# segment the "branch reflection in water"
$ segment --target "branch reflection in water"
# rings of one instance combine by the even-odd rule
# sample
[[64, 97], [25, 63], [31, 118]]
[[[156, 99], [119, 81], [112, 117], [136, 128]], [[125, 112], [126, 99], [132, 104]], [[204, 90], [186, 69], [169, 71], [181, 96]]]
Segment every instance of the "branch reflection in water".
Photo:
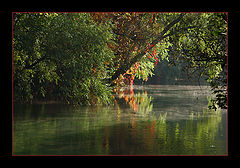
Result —
[[[207, 98], [208, 94], [198, 95], [198, 100], [196, 101], [197, 88], [190, 87], [186, 87], [184, 92], [181, 87], [177, 87], [170, 89], [166, 87], [161, 87], [161, 96], [159, 93], [159, 88], [151, 86], [143, 88], [139, 87], [131, 88], [125, 88], [119, 91], [114, 95], [115, 105], [110, 106], [83, 107], [67, 105], [20, 105], [14, 104], [13, 137], [13, 153], [17, 155], [82, 155], [223, 155], [227, 154], [227, 141], [226, 130], [227, 124], [226, 113], [219, 109], [215, 111], [207, 109], [208, 100]], [[192, 104], [195, 100], [195, 105]]]

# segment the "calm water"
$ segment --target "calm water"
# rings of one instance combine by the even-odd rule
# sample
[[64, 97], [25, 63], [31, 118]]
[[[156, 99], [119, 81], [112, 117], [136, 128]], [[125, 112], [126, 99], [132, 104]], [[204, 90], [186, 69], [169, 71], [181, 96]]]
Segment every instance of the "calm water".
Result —
[[68, 105], [50, 104], [21, 105], [17, 104], [13, 104], [13, 154], [16, 155], [227, 155], [227, 112], [221, 110], [213, 111], [207, 109], [208, 99], [211, 96], [209, 87], [189, 86], [158, 86], [136, 86], [132, 89], [128, 88], [121, 90], [115, 96], [115, 106], [82, 107]]

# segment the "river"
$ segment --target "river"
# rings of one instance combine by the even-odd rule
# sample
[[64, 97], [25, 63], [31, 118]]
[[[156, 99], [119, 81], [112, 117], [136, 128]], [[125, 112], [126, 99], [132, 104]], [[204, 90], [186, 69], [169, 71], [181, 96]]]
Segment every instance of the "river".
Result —
[[123, 88], [114, 97], [115, 105], [87, 107], [59, 104], [13, 104], [13, 155], [227, 155], [227, 111], [219, 109], [215, 111], [207, 108], [209, 97], [211, 97], [211, 92], [209, 86], [188, 86], [166, 85], [149, 85], [145, 86], [136, 86]]

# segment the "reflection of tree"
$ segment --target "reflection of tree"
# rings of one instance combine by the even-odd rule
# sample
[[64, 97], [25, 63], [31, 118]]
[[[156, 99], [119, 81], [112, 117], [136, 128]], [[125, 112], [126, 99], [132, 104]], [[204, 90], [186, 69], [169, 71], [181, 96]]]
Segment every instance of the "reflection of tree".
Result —
[[119, 98], [120, 100], [124, 100], [124, 103], [128, 104], [133, 111], [139, 115], [147, 116], [152, 110], [153, 106], [152, 101], [152, 97], [147, 95], [147, 90], [146, 90], [143, 92], [134, 93], [133, 88], [133, 86], [129, 87], [124, 90], [119, 90], [116, 92], [118, 96], [117, 96], [115, 100]]
[[[165, 141], [160, 143], [162, 144], [160, 148], [163, 150], [162, 152], [170, 154], [197, 154], [201, 155], [206, 154], [226, 154], [226, 146], [225, 141], [216, 141], [216, 138], [219, 137], [219, 132], [223, 132], [222, 121], [222, 114], [220, 111], [206, 110], [204, 109], [202, 114], [198, 115], [196, 120], [194, 117], [190, 116], [190, 119], [183, 121], [174, 122], [167, 124], [164, 122], [158, 122], [161, 123], [157, 127], [155, 137], [161, 141]], [[171, 152], [168, 147], [174, 147]], [[215, 143], [218, 142], [218, 144]]]
[[[123, 111], [120, 107], [100, 106], [90, 108], [88, 107], [84, 108], [74, 107], [70, 106], [62, 111], [53, 114], [48, 112], [49, 106], [45, 105], [38, 108], [38, 114], [32, 115], [37, 111], [31, 111], [29, 106], [25, 116], [26, 121], [17, 120], [17, 116], [15, 117], [14, 124], [13, 150], [14, 154], [71, 154], [90, 155], [107, 154], [116, 154], [135, 155], [139, 154], [148, 155], [179, 155], [190, 155], [197, 154], [201, 155], [208, 154], [226, 154], [226, 144], [224, 135], [220, 136], [225, 131], [222, 122], [224, 122], [223, 114], [219, 110], [215, 111], [207, 109], [204, 109], [201, 114], [197, 114], [190, 115], [189, 119], [185, 120], [168, 120], [167, 112], [159, 114], [159, 116], [153, 115], [147, 115], [149, 117], [137, 118], [137, 114], [148, 114], [152, 110], [150, 98], [147, 98], [147, 92], [137, 93], [131, 96], [131, 92], [127, 93], [123, 92], [122, 98], [125, 102], [124, 96], [131, 100], [133, 96], [138, 109], [135, 113], [131, 113], [124, 119]], [[132, 104], [130, 109], [134, 110]]]
[[[204, 109], [202, 114], [198, 117], [197, 122], [194, 120], [187, 120], [186, 123], [186, 127], [185, 129], [192, 133], [192, 136], [188, 136], [186, 133], [183, 135], [185, 139], [189, 140], [184, 142], [190, 142], [188, 141], [196, 142], [193, 144], [186, 143], [184, 144], [187, 148], [191, 147], [196, 154], [200, 154], [203, 153], [203, 149], [208, 150], [207, 152], [214, 151], [216, 150], [216, 138], [218, 135], [219, 130], [223, 130], [220, 132], [224, 132], [221, 124], [222, 122], [222, 114], [219, 109], [215, 111], [207, 109], [206, 110]], [[226, 145], [222, 143], [221, 147], [226, 147]], [[196, 127], [194, 132], [193, 128], [193, 125]]]
[[[129, 123], [128, 128], [137, 129], [136, 118], [136, 116], [146, 117], [148, 120], [148, 116], [149, 117], [153, 107], [152, 101], [152, 97], [147, 95], [147, 90], [140, 92], [134, 93], [132, 84], [129, 88], [125, 88], [125, 90], [119, 90], [115, 93], [117, 93], [117, 95], [115, 99], [115, 103], [117, 106], [118, 111], [122, 111], [120, 109], [120, 107], [117, 102], [125, 104], [129, 105], [130, 109], [134, 110], [132, 111], [134, 112], [130, 113], [130, 119]], [[137, 132], [133, 131], [132, 133], [133, 139], [132, 139], [135, 143], [136, 141], [136, 137], [138, 137]], [[154, 132], [155, 128], [150, 130], [152, 131], [150, 131]]]
[[[102, 154], [106, 153], [109, 147], [108, 139], [110, 130], [106, 127], [103, 128], [103, 126], [111, 125], [110, 121], [113, 121], [114, 115], [109, 115], [111, 108], [109, 107], [88, 108], [80, 107], [82, 108], [70, 106], [66, 109], [66, 105], [64, 111], [58, 111], [59, 109], [55, 105], [55, 110], [58, 113], [54, 113], [52, 107], [46, 105], [44, 106], [39, 106], [35, 111], [31, 111], [27, 110], [24, 117], [25, 121], [19, 120], [15, 117], [13, 131], [14, 132], [13, 139], [13, 153], [16, 154], [38, 155], [45, 154], [55, 155], [58, 154]], [[92, 132], [94, 129], [94, 135]], [[46, 110], [43, 112], [44, 108]]]

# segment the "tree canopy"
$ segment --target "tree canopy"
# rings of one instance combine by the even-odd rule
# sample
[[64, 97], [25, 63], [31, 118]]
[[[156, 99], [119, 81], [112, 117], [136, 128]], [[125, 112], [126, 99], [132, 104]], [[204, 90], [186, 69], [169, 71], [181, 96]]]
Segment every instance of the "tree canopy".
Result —
[[107, 104], [111, 103], [112, 95], [112, 87], [133, 84], [135, 78], [146, 81], [154, 74], [153, 72], [157, 67], [158, 62], [165, 60], [172, 66], [183, 62], [186, 70], [191, 74], [198, 74], [205, 77], [210, 84], [216, 97], [213, 101], [212, 108], [216, 108], [217, 105], [223, 108], [227, 108], [227, 13], [145, 13], [127, 12], [123, 13], [115, 12], [105, 13], [101, 12], [97, 13], [13, 13], [13, 80], [14, 100], [19, 101], [30, 102], [36, 100], [49, 100], [53, 99], [75, 104]]

